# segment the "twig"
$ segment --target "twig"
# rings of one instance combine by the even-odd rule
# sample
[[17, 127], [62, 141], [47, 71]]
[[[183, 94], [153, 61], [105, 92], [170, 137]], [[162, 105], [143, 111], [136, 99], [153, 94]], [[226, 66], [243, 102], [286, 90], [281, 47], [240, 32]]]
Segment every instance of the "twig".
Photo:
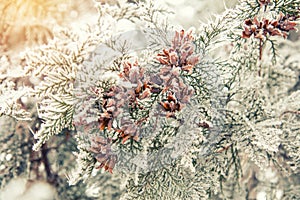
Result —
[[288, 110], [289, 111], [285, 111], [279, 116], [281, 117], [286, 114], [290, 114], [288, 113], [293, 114], [300, 115], [300, 111], [296, 111]]
[[41, 158], [44, 165], [47, 177], [47, 181], [51, 183], [53, 183], [54, 179], [53, 181], [53, 175], [51, 171], [51, 168], [48, 157], [47, 154], [48, 156], [49, 148], [48, 150], [47, 145], [48, 144], [44, 143], [41, 148], [41, 152], [42, 156]]
[[260, 39], [259, 46], [259, 65], [258, 76], [261, 77], [262, 64], [261, 60], [262, 62], [262, 48], [263, 50], [262, 45], [262, 39]]

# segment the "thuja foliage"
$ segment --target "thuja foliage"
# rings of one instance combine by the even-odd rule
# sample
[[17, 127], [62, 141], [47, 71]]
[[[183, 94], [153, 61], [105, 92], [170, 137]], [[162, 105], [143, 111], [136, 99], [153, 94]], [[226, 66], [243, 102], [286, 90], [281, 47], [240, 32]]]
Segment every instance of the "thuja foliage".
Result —
[[[236, 5], [213, 17], [207, 22], [198, 22], [195, 27], [186, 30], [177, 24], [172, 24], [169, 18], [173, 13], [171, 9], [149, 0], [141, 1], [121, 1], [94, 1], [98, 11], [93, 24], [81, 29], [60, 28], [56, 31], [49, 31], [51, 36], [46, 45], [37, 45], [23, 53], [19, 64], [23, 70], [13, 77], [4, 74], [1, 78], [1, 99], [0, 110], [2, 131], [0, 137], [2, 144], [0, 157], [1, 183], [3, 188], [9, 180], [18, 177], [25, 177], [29, 180], [45, 180], [55, 188], [55, 199], [254, 199], [299, 199], [300, 133], [299, 51], [300, 43], [296, 32], [300, 14], [300, 0], [239, 0]], [[1, 60], [1, 67], [5, 68], [13, 63], [4, 55]], [[123, 29], [118, 27], [124, 22], [131, 28]]]

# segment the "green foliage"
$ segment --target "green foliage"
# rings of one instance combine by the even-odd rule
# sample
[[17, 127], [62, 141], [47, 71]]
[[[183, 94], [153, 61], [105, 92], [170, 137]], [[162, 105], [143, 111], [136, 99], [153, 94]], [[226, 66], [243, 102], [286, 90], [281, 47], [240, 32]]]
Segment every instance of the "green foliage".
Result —
[[[4, 144], [0, 151], [0, 178], [2, 186], [15, 177], [27, 177], [32, 180], [45, 180], [55, 188], [57, 199], [255, 199], [264, 194], [267, 199], [300, 199], [299, 188], [300, 144], [299, 131], [300, 103], [299, 82], [299, 54], [300, 40], [292, 38], [296, 24], [299, 20], [300, 1], [278, 0], [269, 1], [253, 0], [240, 0], [235, 7], [228, 8], [221, 14], [217, 14], [210, 20], [186, 31], [171, 24], [169, 17], [173, 12], [154, 1], [121, 1], [106, 3], [95, 1], [98, 12], [93, 23], [83, 29], [61, 29], [52, 32], [54, 39], [47, 44], [26, 51], [20, 62], [26, 71], [12, 77], [7, 74], [0, 77], [0, 106], [1, 126], [5, 128], [0, 133], [0, 140]], [[20, 76], [31, 83], [19, 86]], [[10, 63], [3, 57], [1, 65], [7, 68]], [[130, 25], [130, 29], [119, 28], [122, 23]]]

